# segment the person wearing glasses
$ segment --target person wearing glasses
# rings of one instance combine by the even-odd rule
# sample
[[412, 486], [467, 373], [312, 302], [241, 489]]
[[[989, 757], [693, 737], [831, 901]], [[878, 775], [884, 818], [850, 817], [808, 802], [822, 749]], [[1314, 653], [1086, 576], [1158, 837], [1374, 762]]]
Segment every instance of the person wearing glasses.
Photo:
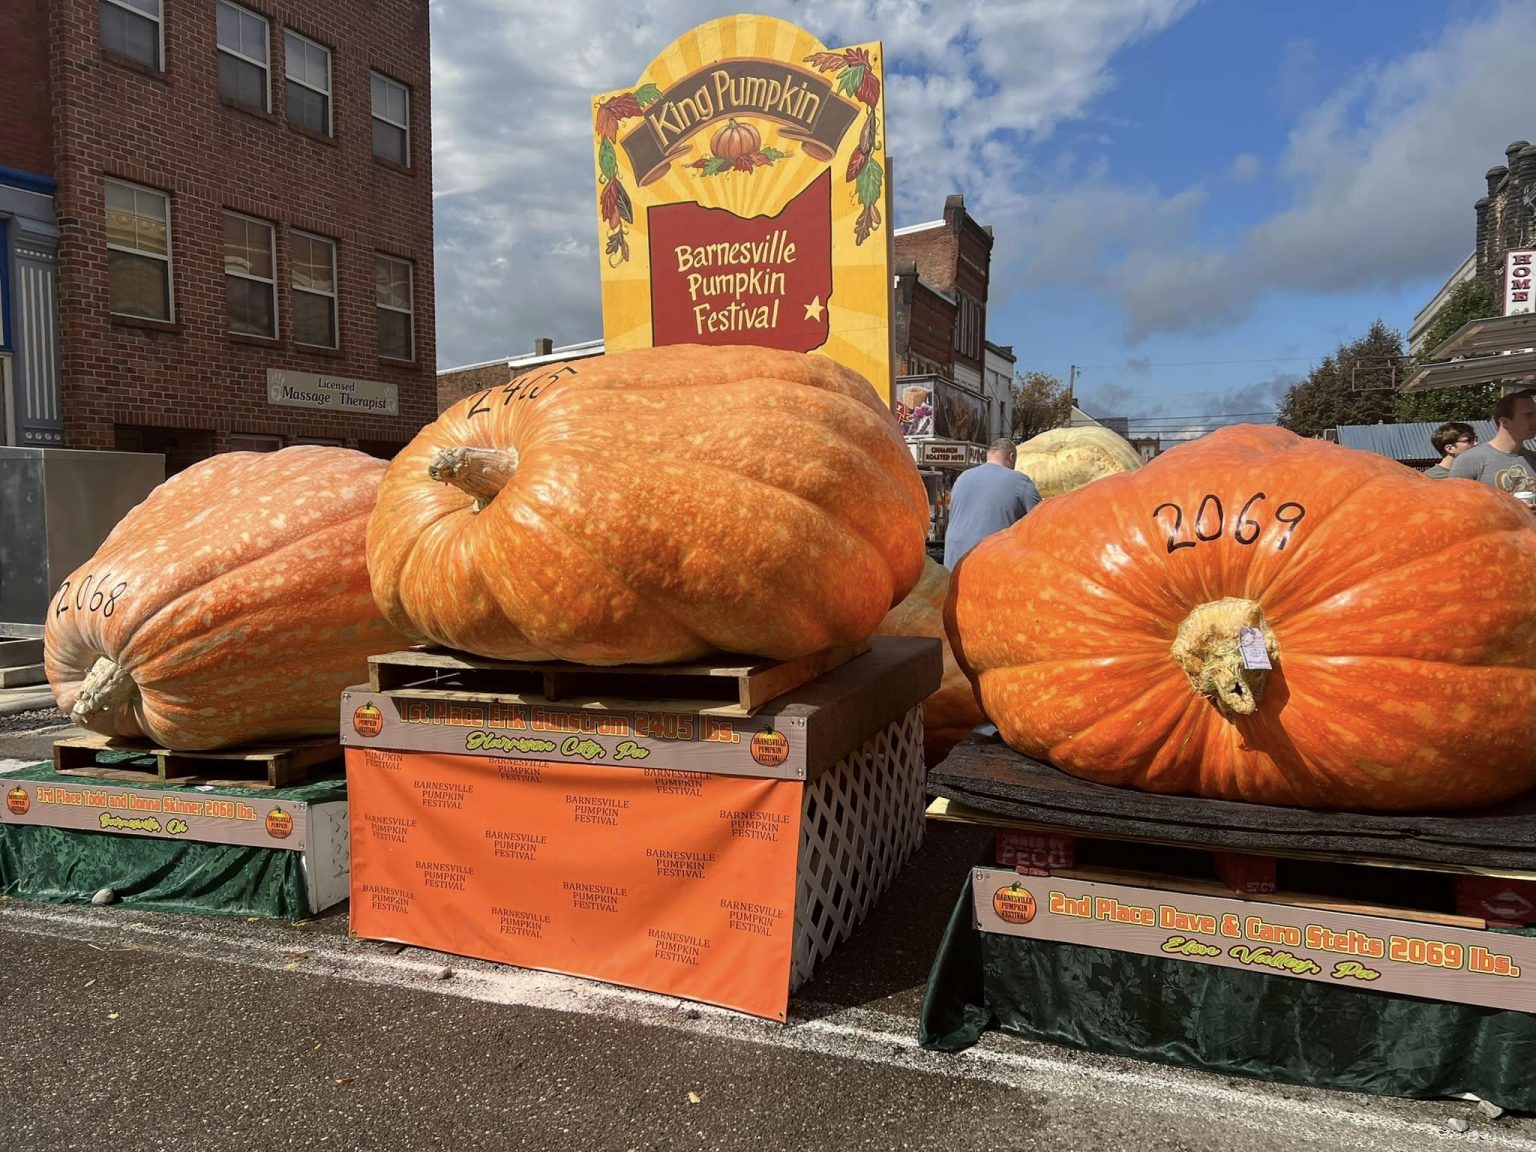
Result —
[[1536, 389], [1524, 389], [1501, 396], [1491, 414], [1498, 431], [1489, 441], [1463, 450], [1456, 457], [1451, 469], [1452, 478], [1469, 478], [1510, 491], [1516, 479], [1536, 485], [1536, 454], [1524, 445], [1536, 435]]
[[1457, 456], [1479, 443], [1474, 430], [1468, 423], [1453, 421], [1441, 425], [1430, 437], [1434, 448], [1441, 453], [1441, 460], [1422, 474], [1428, 478], [1440, 479], [1450, 476], [1452, 466]]

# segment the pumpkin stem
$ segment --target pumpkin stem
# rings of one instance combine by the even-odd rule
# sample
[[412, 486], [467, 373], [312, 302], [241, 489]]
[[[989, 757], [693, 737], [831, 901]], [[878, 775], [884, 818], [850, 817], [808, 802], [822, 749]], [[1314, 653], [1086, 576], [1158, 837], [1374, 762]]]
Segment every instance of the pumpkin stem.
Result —
[[475, 498], [474, 510], [478, 512], [491, 502], [514, 474], [518, 465], [518, 452], [510, 447], [504, 449], [457, 447], [439, 450], [427, 470], [430, 479], [454, 485]]
[[1195, 691], [1213, 702], [1226, 719], [1249, 715], [1257, 710], [1271, 669], [1247, 667], [1240, 646], [1243, 628], [1256, 628], [1262, 636], [1264, 649], [1272, 665], [1278, 658], [1278, 641], [1265, 621], [1258, 602], [1237, 597], [1197, 605], [1181, 624], [1170, 651], [1173, 658], [1182, 667]]
[[117, 663], [105, 657], [99, 657], [83, 679], [80, 691], [70, 711], [70, 720], [82, 727], [111, 734], [110, 726], [96, 728], [93, 723], [110, 716], [138, 695], [138, 686], [127, 671]]

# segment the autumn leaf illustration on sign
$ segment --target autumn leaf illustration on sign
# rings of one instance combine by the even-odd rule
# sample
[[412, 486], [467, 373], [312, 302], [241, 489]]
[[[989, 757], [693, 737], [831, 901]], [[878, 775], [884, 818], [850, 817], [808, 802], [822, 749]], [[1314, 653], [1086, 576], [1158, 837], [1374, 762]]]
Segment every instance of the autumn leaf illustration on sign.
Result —
[[879, 123], [877, 109], [881, 93], [880, 81], [873, 68], [869, 52], [863, 48], [851, 48], [836, 52], [817, 52], [807, 57], [805, 61], [820, 72], [835, 72], [838, 90], [865, 105], [865, 117], [858, 146], [850, 156], [844, 182], [853, 184], [861, 211], [855, 222], [855, 243], [862, 244], [880, 225], [881, 215], [878, 205], [882, 195], [884, 175], [882, 166], [872, 157], [879, 146]]
[[633, 224], [634, 214], [632, 201], [620, 178], [615, 142], [619, 128], [625, 120], [642, 116], [645, 108], [656, 101], [661, 94], [657, 85], [649, 83], [628, 92], [610, 98], [599, 103], [595, 119], [599, 145], [599, 212], [609, 231], [604, 250], [611, 268], [629, 260], [630, 252], [627, 238], [628, 226]]

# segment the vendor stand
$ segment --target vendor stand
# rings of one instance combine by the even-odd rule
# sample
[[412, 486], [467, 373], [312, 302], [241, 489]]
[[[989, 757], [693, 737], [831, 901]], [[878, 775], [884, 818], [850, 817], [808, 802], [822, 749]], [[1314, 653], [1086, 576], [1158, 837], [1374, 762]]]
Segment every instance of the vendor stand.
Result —
[[1423, 1097], [1472, 1094], [1508, 1109], [1536, 1111], [1536, 1088], [1524, 1057], [1536, 1037], [1536, 795], [1484, 812], [1436, 816], [1364, 815], [1144, 794], [1088, 783], [1010, 750], [984, 725], [930, 775], [931, 817], [998, 828], [995, 844], [966, 880], [931, 971], [919, 1029], [923, 1046], [952, 1052], [971, 1046], [989, 1029], [1085, 1050], [1334, 1089]]

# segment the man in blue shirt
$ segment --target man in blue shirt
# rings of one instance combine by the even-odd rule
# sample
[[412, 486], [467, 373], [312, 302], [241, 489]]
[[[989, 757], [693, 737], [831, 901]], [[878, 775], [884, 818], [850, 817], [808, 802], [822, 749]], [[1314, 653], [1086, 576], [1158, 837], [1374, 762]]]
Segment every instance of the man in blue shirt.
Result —
[[952, 571], [964, 556], [986, 537], [1013, 525], [1041, 500], [1038, 489], [1028, 477], [1014, 470], [1017, 449], [1010, 439], [1002, 438], [990, 444], [986, 462], [962, 473], [951, 487], [948, 525], [945, 536], [944, 566]]

